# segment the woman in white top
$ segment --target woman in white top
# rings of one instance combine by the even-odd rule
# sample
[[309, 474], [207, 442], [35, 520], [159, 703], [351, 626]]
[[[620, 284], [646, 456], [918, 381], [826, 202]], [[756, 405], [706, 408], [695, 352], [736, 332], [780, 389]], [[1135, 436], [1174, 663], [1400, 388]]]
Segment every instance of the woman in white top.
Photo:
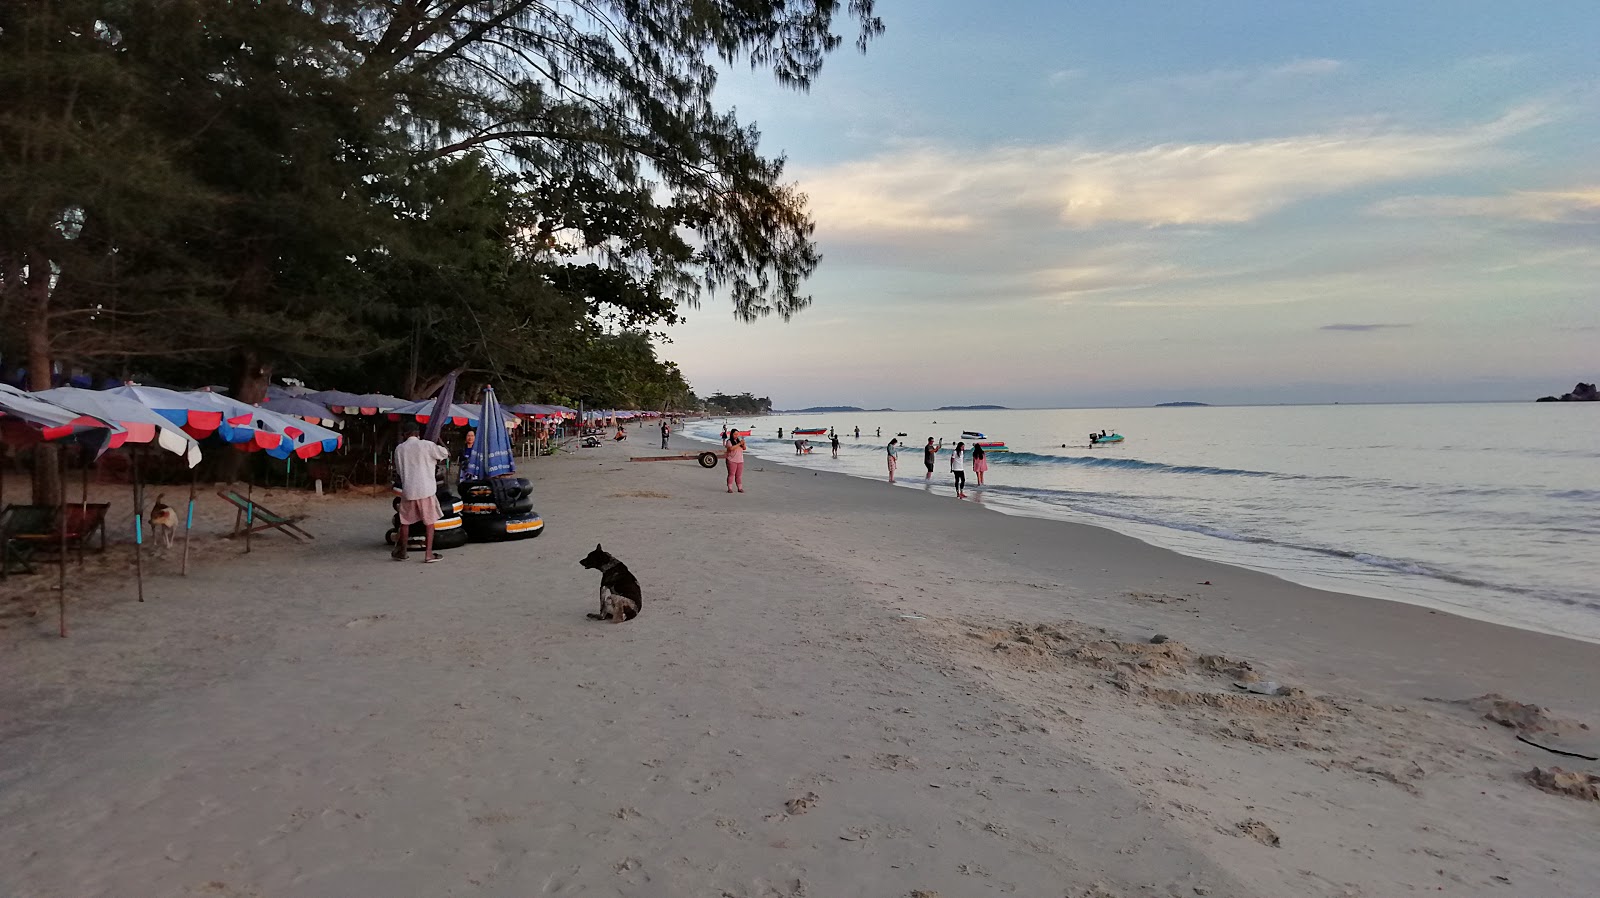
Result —
[[954, 477], [956, 488], [956, 497], [965, 499], [965, 442], [958, 442], [951, 455], [950, 462], [950, 469]]

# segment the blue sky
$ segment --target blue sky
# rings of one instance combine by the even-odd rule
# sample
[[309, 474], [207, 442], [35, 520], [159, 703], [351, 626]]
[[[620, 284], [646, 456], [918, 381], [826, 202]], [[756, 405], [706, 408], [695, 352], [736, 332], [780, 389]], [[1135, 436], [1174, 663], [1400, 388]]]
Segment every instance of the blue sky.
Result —
[[809, 94], [785, 91], [746, 71], [725, 74], [717, 98], [761, 129], [765, 151], [787, 155], [789, 177], [809, 195], [824, 263], [808, 284], [815, 305], [790, 322], [735, 323], [726, 304], [714, 297], [673, 332], [662, 354], [679, 362], [698, 392], [751, 391], [787, 408], [826, 403], [907, 408], [990, 402], [1020, 407], [1142, 404], [1181, 399], [1218, 403], [1515, 399], [1565, 391], [1600, 374], [1600, 4], [1579, 3], [1391, 2], [956, 3], [945, 0], [879, 0], [888, 31], [864, 55], [842, 48]]

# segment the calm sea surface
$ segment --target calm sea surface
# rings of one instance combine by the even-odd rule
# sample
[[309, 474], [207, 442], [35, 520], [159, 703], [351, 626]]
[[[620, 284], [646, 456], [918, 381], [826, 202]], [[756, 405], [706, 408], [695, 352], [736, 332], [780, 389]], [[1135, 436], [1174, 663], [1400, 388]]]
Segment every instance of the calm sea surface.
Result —
[[[1165, 408], [808, 414], [727, 420], [754, 433], [748, 443], [754, 456], [867, 478], [886, 479], [884, 443], [904, 431], [899, 485], [954, 497], [946, 454], [940, 456], [931, 486], [925, 481], [920, 448], [929, 435], [953, 445], [967, 429], [1008, 443], [1011, 454], [992, 455], [987, 487], [969, 487], [969, 499], [1000, 513], [1090, 522], [1193, 556], [1236, 564], [1328, 589], [1419, 604], [1517, 626], [1600, 642], [1600, 404], [1529, 404]], [[815, 453], [796, 459], [792, 441], [776, 439], [778, 427], [836, 427], [843, 440], [839, 459], [830, 458], [826, 437], [812, 437]], [[1125, 435], [1122, 445], [1090, 448], [1087, 435], [1104, 428]], [[721, 421], [690, 422], [690, 434], [716, 440]]]

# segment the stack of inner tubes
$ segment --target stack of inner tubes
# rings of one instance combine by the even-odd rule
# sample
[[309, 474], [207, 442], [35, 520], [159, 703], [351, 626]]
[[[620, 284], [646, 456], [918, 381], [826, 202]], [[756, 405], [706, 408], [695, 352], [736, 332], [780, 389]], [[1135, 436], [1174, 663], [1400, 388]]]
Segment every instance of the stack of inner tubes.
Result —
[[472, 541], [498, 541], [536, 537], [543, 531], [544, 521], [534, 509], [531, 485], [525, 477], [497, 477], [481, 480], [462, 481], [460, 485], [463, 504], [462, 515], [466, 531]]
[[[435, 524], [434, 549], [450, 549], [460, 547], [468, 542], [469, 535], [463, 524], [463, 502], [446, 484], [439, 484], [437, 496], [441, 512], [440, 520]], [[425, 527], [420, 523], [409, 525], [409, 539], [408, 548], [420, 551], [424, 548]], [[393, 504], [396, 512], [392, 517], [391, 528], [385, 535], [385, 544], [393, 546], [401, 526], [398, 514], [400, 497], [396, 494]]]

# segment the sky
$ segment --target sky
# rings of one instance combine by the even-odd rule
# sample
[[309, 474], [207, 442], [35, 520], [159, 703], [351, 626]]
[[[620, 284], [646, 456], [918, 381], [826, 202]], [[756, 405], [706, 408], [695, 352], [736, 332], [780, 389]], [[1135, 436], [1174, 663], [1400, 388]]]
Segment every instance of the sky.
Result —
[[732, 69], [718, 83], [717, 103], [760, 129], [765, 154], [787, 156], [786, 177], [808, 195], [823, 262], [806, 286], [815, 303], [793, 319], [738, 323], [724, 298], [711, 297], [670, 332], [661, 354], [679, 363], [698, 394], [751, 391], [785, 409], [819, 405], [909, 408], [988, 403], [1019, 407], [1094, 407], [1186, 400], [1215, 403], [1527, 400], [1600, 378], [1600, 3], [1568, 2], [1218, 0], [1212, 3], [878, 0], [888, 30], [861, 55], [844, 43], [808, 94], [779, 88], [764, 74]]

